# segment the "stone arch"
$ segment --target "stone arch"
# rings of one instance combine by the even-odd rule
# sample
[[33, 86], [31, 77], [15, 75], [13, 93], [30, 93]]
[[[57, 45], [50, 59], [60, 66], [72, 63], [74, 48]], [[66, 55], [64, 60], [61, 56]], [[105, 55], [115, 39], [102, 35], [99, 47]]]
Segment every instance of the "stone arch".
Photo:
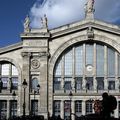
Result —
[[68, 41], [62, 44], [56, 51], [53, 55], [51, 59], [50, 60], [50, 72], [53, 73], [54, 66], [58, 58], [64, 51], [65, 50], [69, 47], [77, 43], [82, 42], [83, 42], [83, 43], [88, 41], [93, 42], [91, 41], [96, 42], [100, 42], [110, 46], [116, 50], [120, 53], [120, 49], [119, 44], [115, 41], [107, 37], [98, 35], [95, 35], [94, 40], [87, 40], [87, 36], [83, 35], [84, 36], [80, 36], [76, 38], [71, 39]]
[[[71, 39], [68, 41], [62, 44], [55, 52], [50, 60], [49, 69], [49, 86], [53, 86], [53, 77], [54, 67], [56, 63], [56, 62], [61, 54], [69, 47], [77, 43], [92, 42], [100, 42], [102, 43], [110, 46], [120, 53], [120, 48], [118, 43], [112, 39], [111, 39], [107, 37], [98, 35], [94, 35], [94, 39], [92, 40], [88, 40], [86, 35], [82, 35], [84, 36], [80, 36], [76, 38]], [[53, 87], [50, 87], [49, 90], [49, 97], [51, 101], [50, 100], [49, 109], [50, 111], [51, 109], [50, 113], [52, 113], [52, 106], [53, 102], [52, 104], [53, 98]]]

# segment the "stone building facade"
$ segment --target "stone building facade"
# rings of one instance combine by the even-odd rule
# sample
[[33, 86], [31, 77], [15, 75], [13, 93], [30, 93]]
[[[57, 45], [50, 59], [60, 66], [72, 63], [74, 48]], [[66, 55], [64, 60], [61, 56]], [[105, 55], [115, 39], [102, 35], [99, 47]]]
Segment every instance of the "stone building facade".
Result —
[[[113, 95], [117, 98], [118, 105], [113, 115], [116, 117], [120, 117], [120, 27], [116, 25], [111, 24], [100, 21], [93, 18], [93, 10], [87, 17], [83, 20], [50, 30], [48, 30], [47, 26], [46, 21], [43, 21], [44, 27], [39, 29], [30, 29], [28, 24], [26, 30], [20, 35], [21, 39], [21, 42], [0, 49], [0, 117], [3, 118], [5, 117], [8, 118], [14, 115], [18, 115], [19, 116], [23, 115], [23, 104], [25, 101], [25, 114], [27, 115], [32, 114], [43, 115], [46, 119], [53, 114], [57, 116], [58, 115], [65, 119], [69, 118], [70, 112], [78, 116], [88, 114], [94, 112], [92, 107], [94, 99], [102, 99], [101, 96], [103, 92], [107, 92]], [[26, 79], [27, 85], [25, 91], [24, 91], [22, 82]], [[75, 115], [71, 115], [72, 119], [73, 120], [75, 119]], [[41, 85], [39, 89], [37, 88], [38, 84]], [[72, 94], [70, 99], [70, 93]]]

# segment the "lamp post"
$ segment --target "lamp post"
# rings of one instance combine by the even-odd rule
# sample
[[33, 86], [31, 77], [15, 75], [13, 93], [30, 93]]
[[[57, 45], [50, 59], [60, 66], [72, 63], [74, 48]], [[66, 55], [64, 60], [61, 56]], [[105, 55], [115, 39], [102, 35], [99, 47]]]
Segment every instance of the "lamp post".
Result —
[[[38, 93], [39, 93], [40, 85], [38, 83], [37, 88], [37, 90], [34, 89], [34, 105], [35, 105], [35, 94]], [[35, 106], [34, 107], [34, 117], [35, 115], [35, 110], [36, 110]]]
[[23, 117], [25, 117], [25, 106], [26, 108], [25, 99], [25, 92], [27, 87], [27, 83], [25, 78], [22, 84], [24, 91], [24, 96], [23, 109]]
[[15, 90], [12, 94], [13, 100], [13, 117], [15, 116], [15, 112], [14, 114], [15, 110], [15, 99], [16, 95]]
[[71, 107], [72, 97], [73, 95], [71, 90], [69, 94], [70, 102], [70, 120], [71, 120], [71, 113], [72, 115]]

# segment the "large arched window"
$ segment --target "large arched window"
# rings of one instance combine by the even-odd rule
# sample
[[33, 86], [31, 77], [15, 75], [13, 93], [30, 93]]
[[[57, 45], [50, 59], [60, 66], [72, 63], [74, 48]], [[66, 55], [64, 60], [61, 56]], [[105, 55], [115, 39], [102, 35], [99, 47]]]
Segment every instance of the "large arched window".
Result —
[[62, 89], [66, 90], [70, 90], [74, 88], [77, 90], [81, 90], [85, 89], [90, 90], [105, 90], [103, 89], [115, 90], [117, 86], [116, 85], [115, 83], [117, 78], [120, 76], [120, 56], [118, 52], [116, 50], [109, 46], [104, 44], [94, 43], [85, 43], [83, 44], [75, 45], [68, 49], [64, 51], [62, 55], [60, 56], [55, 65], [54, 72], [54, 91]]
[[0, 63], [0, 88], [3, 89], [14, 89], [14, 90], [18, 89], [18, 71], [16, 67], [11, 63], [9, 62], [3, 61], [1, 62]]

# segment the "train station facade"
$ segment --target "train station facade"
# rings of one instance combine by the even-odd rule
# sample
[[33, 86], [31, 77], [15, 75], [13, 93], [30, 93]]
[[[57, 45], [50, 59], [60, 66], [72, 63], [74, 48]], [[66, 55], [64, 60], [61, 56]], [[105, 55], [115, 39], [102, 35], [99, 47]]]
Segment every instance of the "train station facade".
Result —
[[[94, 113], [93, 106], [93, 101], [97, 99], [102, 99], [101, 96], [103, 92], [108, 92], [108, 94], [113, 95], [117, 98], [118, 105], [113, 115], [113, 116], [118, 117], [120, 116], [120, 27], [116, 25], [111, 24], [100, 21], [93, 18], [93, 11], [88, 11], [85, 19], [77, 22], [66, 25], [50, 30], [48, 30], [46, 18], [44, 18], [43, 23], [43, 27], [39, 29], [31, 28], [25, 25], [25, 31], [20, 35], [21, 39], [21, 42], [5, 47], [0, 49], [0, 118], [6, 117], [7, 118], [14, 115], [21, 116], [25, 111], [25, 115], [33, 114], [40, 115], [44, 115], [45, 119], [52, 115], [61, 116], [61, 118], [66, 119], [70, 117], [70, 112], [78, 116], [87, 114]], [[73, 120], [75, 119], [75, 115], [71, 115], [72, 119]], [[23, 86], [23, 82], [27, 82], [26, 86]]]

